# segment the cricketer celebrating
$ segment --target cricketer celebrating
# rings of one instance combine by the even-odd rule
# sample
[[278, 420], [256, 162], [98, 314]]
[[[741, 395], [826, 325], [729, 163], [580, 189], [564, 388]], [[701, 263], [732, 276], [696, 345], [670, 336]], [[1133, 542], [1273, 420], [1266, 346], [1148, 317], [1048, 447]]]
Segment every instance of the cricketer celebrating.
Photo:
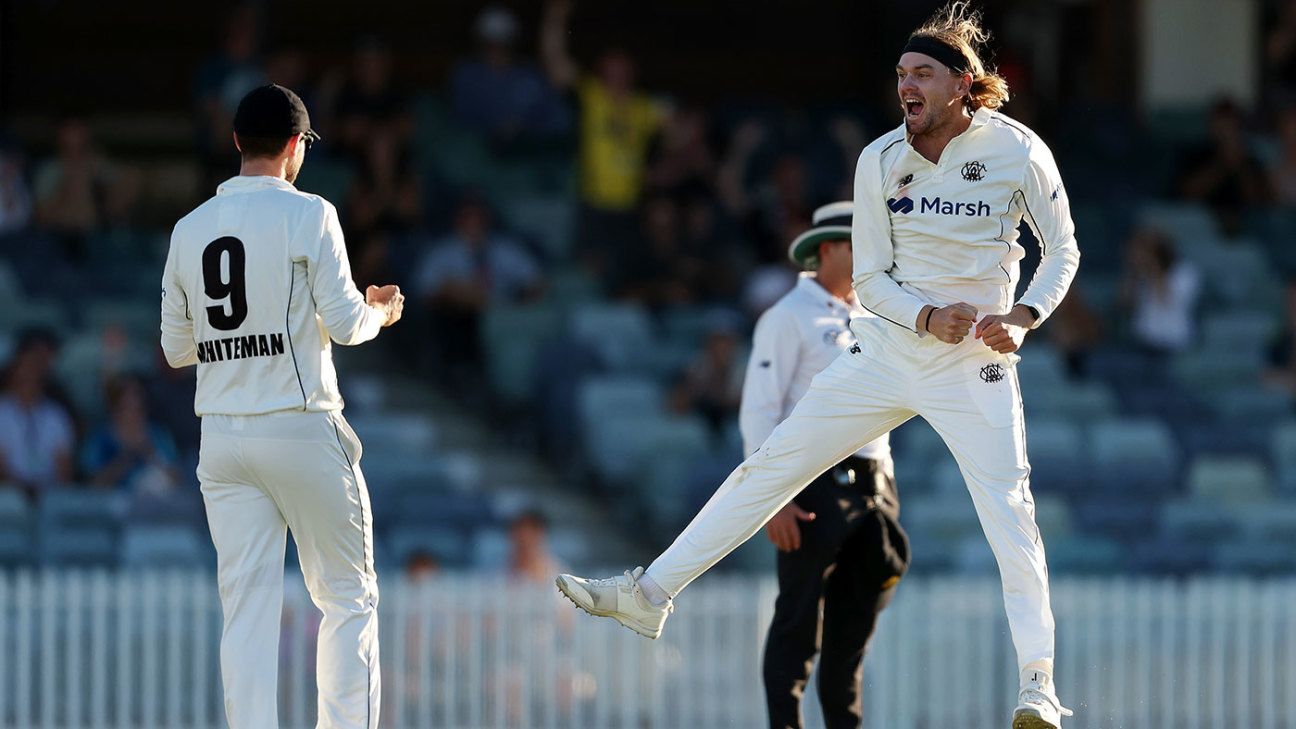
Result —
[[[810, 481], [849, 454], [917, 414], [927, 420], [942, 437], [959, 464], [1000, 571], [1006, 610], [1022, 675], [1013, 729], [1058, 729], [1071, 712], [1060, 705], [1053, 683], [1054, 629], [1044, 548], [1035, 520], [1015, 355], [1028, 331], [1038, 327], [1062, 300], [1078, 268], [1079, 258], [1067, 197], [1051, 152], [1035, 133], [997, 111], [1008, 98], [1007, 82], [986, 69], [976, 50], [987, 40], [978, 16], [956, 2], [911, 34], [896, 66], [898, 96], [904, 112], [904, 125], [874, 141], [861, 153], [856, 170], [853, 227], [854, 287], [861, 304], [877, 316], [852, 320], [860, 350], [844, 354], [814, 379], [808, 393], [758, 450], [735, 470], [673, 544], [649, 566], [604, 581], [559, 575], [558, 588], [588, 613], [610, 617], [651, 638], [659, 635], [678, 592], [752, 535]], [[1041, 245], [1041, 262], [1026, 292], [1014, 302], [1023, 250], [1018, 241], [1018, 224], [1025, 220]]]

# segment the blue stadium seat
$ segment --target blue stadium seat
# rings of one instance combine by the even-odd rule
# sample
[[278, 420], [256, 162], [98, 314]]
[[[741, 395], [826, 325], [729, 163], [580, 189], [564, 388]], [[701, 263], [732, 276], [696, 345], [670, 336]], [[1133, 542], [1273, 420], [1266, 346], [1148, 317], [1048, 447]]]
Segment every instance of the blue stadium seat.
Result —
[[1084, 489], [1088, 482], [1091, 468], [1088, 462], [1089, 451], [1084, 429], [1067, 420], [1040, 417], [1027, 419], [1027, 449], [1031, 470], [1032, 488], [1036, 494], [1056, 492], [1078, 493]]
[[1278, 500], [1241, 504], [1231, 507], [1244, 533], [1252, 540], [1266, 542], [1289, 553], [1296, 549], [1296, 499], [1288, 498]]
[[1216, 311], [1204, 317], [1201, 328], [1203, 342], [1206, 348], [1219, 352], [1260, 351], [1267, 347], [1279, 323], [1272, 312], [1253, 309], [1235, 309], [1237, 310]]
[[1023, 394], [1028, 422], [1032, 417], [1051, 417], [1086, 422], [1110, 417], [1117, 412], [1116, 397], [1106, 384], [1094, 381], [1057, 386], [1032, 388], [1023, 383]]
[[1170, 501], [1162, 505], [1160, 513], [1160, 533], [1168, 539], [1186, 542], [1198, 542], [1211, 543], [1233, 538], [1241, 531], [1241, 525], [1235, 513], [1217, 500], [1194, 494], [1195, 498]]
[[1274, 548], [1272, 543], [1264, 541], [1243, 540], [1223, 543], [1217, 546], [1212, 563], [1215, 569], [1228, 574], [1245, 574], [1261, 576], [1278, 575], [1288, 575], [1296, 573], [1296, 561], [1288, 550]]
[[359, 437], [363, 445], [362, 462], [372, 463], [374, 458], [400, 458], [431, 453], [436, 447], [437, 427], [430, 417], [416, 413], [399, 413], [387, 412], [380, 415], [362, 415], [348, 418], [348, 422]]
[[597, 462], [596, 469], [615, 472], [625, 476], [633, 467], [633, 454], [637, 448], [635, 428], [642, 424], [661, 419], [664, 395], [659, 384], [647, 378], [624, 376], [587, 377], [578, 387], [577, 408], [582, 445], [587, 456]]
[[1140, 225], [1163, 231], [1179, 242], [1200, 237], [1204, 234], [1213, 238], [1216, 233], [1217, 227], [1214, 215], [1205, 206], [1193, 203], [1187, 203], [1158, 201], [1145, 204], [1139, 212], [1137, 221]]
[[1172, 433], [1163, 422], [1149, 419], [1114, 419], [1095, 423], [1090, 429], [1090, 440], [1094, 461], [1094, 487], [1108, 493], [1123, 493], [1131, 490], [1152, 491], [1167, 491], [1174, 486], [1179, 455]]
[[1029, 349], [1022, 352], [1022, 359], [1016, 364], [1016, 370], [1023, 388], [1032, 392], [1047, 388], [1066, 386], [1068, 379], [1062, 357], [1053, 347], [1032, 344]]
[[1035, 519], [1042, 535], [1047, 539], [1055, 539], [1071, 535], [1074, 531], [1071, 508], [1067, 501], [1060, 497], [1035, 493], [1034, 497], [1036, 514]]
[[28, 564], [34, 556], [32, 548], [32, 510], [25, 495], [15, 486], [7, 484], [0, 484], [0, 565], [13, 566]]
[[556, 335], [560, 325], [560, 312], [556, 307], [548, 304], [511, 305], [495, 304], [488, 308], [481, 320], [481, 339], [485, 354], [487, 371], [492, 391], [508, 403], [525, 404], [532, 400], [537, 385], [536, 371], [541, 345]]
[[503, 214], [510, 227], [536, 239], [541, 245], [547, 258], [561, 261], [568, 257], [574, 245], [576, 216], [573, 203], [564, 196], [541, 195], [523, 195], [512, 197], [503, 203]]
[[472, 536], [471, 557], [472, 567], [479, 570], [502, 571], [507, 565], [510, 549], [510, 542], [507, 530], [500, 528], [483, 528], [475, 531]]
[[1274, 427], [1269, 444], [1271, 458], [1276, 469], [1279, 487], [1286, 493], [1296, 493], [1296, 421], [1288, 420]]
[[1136, 491], [1125, 493], [1108, 493], [1096, 492], [1079, 497], [1072, 502], [1075, 521], [1081, 528], [1076, 531], [1105, 535], [1124, 541], [1131, 541], [1145, 538], [1158, 522], [1159, 518], [1160, 503], [1156, 494], [1147, 494]]
[[192, 528], [174, 525], [159, 526], [153, 525], [129, 525], [122, 534], [121, 557], [122, 566], [136, 568], [185, 567], [215, 567], [215, 554], [210, 542], [196, 533]]
[[655, 338], [651, 322], [647, 313], [642, 307], [632, 304], [591, 303], [578, 306], [570, 314], [570, 330], [575, 339], [595, 352], [603, 364], [612, 370], [629, 370], [640, 366], [641, 354], [655, 346]]
[[107, 566], [116, 564], [121, 523], [127, 507], [127, 496], [118, 492], [70, 486], [54, 486], [46, 489], [42, 495], [39, 507], [39, 549], [41, 562], [46, 565]]
[[1137, 571], [1148, 574], [1186, 576], [1209, 570], [1212, 557], [1212, 545], [1206, 542], [1196, 541], [1186, 541], [1177, 536], [1162, 536], [1140, 541], [1137, 549], [1131, 550], [1132, 565]]
[[1264, 501], [1272, 495], [1271, 477], [1265, 464], [1257, 459], [1234, 456], [1215, 456], [1203, 455], [1193, 461], [1188, 473], [1189, 492], [1198, 499], [1220, 505], [1247, 502]]
[[915, 543], [930, 539], [956, 541], [981, 533], [981, 527], [970, 496], [965, 494], [960, 497], [941, 495], [909, 499], [902, 507], [902, 522]]
[[1230, 426], [1235, 423], [1272, 423], [1291, 416], [1296, 410], [1296, 403], [1287, 393], [1253, 383], [1247, 383], [1211, 390], [1206, 393], [1208, 406], [1220, 419]]
[[1126, 570], [1125, 553], [1120, 543], [1111, 539], [1089, 535], [1073, 535], [1055, 539], [1051, 539], [1045, 534], [1045, 546], [1050, 572], [1057, 574], [1075, 574], [1108, 575]]

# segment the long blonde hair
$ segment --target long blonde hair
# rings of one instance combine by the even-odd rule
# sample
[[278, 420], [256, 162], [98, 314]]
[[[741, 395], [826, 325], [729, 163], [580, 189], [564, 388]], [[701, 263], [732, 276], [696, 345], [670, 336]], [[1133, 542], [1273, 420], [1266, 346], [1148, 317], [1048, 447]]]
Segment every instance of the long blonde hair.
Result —
[[971, 112], [981, 108], [998, 109], [1009, 100], [1009, 89], [1007, 81], [992, 68], [986, 68], [977, 51], [990, 39], [990, 33], [982, 28], [980, 11], [972, 10], [967, 0], [958, 0], [943, 7], [911, 34], [910, 38], [923, 37], [935, 39], [958, 50], [968, 61], [968, 71], [973, 77], [971, 88], [964, 103]]

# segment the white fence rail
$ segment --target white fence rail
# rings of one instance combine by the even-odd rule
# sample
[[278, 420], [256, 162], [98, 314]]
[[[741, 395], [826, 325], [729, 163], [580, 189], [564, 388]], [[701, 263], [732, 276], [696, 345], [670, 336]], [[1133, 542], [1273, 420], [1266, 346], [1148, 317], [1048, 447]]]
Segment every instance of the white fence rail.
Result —
[[[383, 727], [467, 729], [666, 729], [763, 726], [766, 719], [758, 666], [774, 593], [770, 581], [711, 576], [684, 594], [662, 640], [646, 641], [611, 623], [579, 614], [549, 586], [509, 586], [490, 578], [447, 578], [419, 586], [386, 580], [381, 605], [384, 686]], [[1064, 700], [1078, 711], [1067, 729], [1226, 729], [1287, 729], [1296, 723], [1296, 582], [1105, 580], [1058, 580], [1054, 585], [1058, 635], [1058, 676]], [[221, 618], [212, 577], [206, 574], [144, 574], [20, 573], [0, 576], [0, 727], [190, 728], [223, 726], [217, 650]], [[997, 580], [908, 579], [884, 617], [865, 669], [865, 725], [876, 729], [984, 729], [1005, 726], [1015, 687], [1015, 670]], [[295, 582], [286, 595], [281, 660], [281, 719], [285, 728], [314, 726], [314, 637], [318, 614]], [[807, 724], [819, 727], [813, 689], [807, 691]]]

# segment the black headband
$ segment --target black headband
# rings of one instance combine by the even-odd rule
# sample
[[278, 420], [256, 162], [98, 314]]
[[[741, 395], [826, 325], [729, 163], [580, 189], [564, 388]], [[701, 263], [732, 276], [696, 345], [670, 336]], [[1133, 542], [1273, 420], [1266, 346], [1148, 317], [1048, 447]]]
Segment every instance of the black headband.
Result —
[[931, 57], [945, 65], [957, 74], [967, 73], [970, 69], [970, 63], [963, 53], [957, 49], [936, 38], [929, 36], [913, 36], [908, 41], [901, 54], [911, 52], [921, 53]]

